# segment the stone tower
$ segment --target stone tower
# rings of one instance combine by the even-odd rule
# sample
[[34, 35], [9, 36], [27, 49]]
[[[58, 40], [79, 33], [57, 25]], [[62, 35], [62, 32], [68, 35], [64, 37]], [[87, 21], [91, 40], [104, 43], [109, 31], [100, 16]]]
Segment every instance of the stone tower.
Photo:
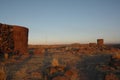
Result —
[[1, 24], [0, 22], [0, 54], [3, 53], [5, 53], [16, 52], [16, 51], [20, 53], [20, 54], [24, 54], [27, 53], [28, 47], [28, 28], [27, 28], [20, 26], [13, 25]]
[[99, 46], [103, 46], [104, 44], [104, 40], [102, 39], [97, 39], [97, 45]]

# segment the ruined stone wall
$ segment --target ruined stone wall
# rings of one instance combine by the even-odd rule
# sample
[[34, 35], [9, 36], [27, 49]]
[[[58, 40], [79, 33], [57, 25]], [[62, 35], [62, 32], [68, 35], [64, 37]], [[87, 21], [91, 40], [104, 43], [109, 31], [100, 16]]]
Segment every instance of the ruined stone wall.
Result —
[[1, 53], [5, 53], [16, 52], [16, 51], [22, 54], [27, 53], [28, 43], [28, 29], [24, 27], [13, 25], [0, 24], [0, 51]]

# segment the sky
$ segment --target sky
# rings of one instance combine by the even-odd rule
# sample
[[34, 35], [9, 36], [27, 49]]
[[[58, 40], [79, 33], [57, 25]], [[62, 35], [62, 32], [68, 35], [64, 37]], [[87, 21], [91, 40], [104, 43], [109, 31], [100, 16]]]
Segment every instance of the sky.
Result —
[[103, 38], [106, 44], [107, 43], [120, 43], [120, 0], [0, 0], [0, 23], [14, 25], [24, 26], [28, 28], [29, 28], [29, 44], [60, 44], [79, 43], [94, 43], [99, 38]]

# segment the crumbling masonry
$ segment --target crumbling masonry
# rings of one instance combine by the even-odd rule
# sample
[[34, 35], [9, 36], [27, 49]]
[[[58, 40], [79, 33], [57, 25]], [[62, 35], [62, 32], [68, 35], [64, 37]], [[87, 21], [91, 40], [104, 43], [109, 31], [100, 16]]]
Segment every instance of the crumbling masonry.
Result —
[[8, 54], [12, 52], [16, 52], [22, 54], [23, 54], [27, 53], [28, 41], [28, 28], [23, 27], [14, 25], [1, 24], [0, 22], [0, 54], [8, 53]]

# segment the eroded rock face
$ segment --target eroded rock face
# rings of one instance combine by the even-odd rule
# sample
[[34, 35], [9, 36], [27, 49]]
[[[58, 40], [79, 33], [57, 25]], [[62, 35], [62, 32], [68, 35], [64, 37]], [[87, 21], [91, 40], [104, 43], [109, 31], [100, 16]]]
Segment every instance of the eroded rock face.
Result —
[[5, 53], [18, 52], [22, 54], [27, 53], [28, 41], [28, 28], [23, 27], [14, 25], [0, 24], [0, 53], [4, 53], [3, 54]]

